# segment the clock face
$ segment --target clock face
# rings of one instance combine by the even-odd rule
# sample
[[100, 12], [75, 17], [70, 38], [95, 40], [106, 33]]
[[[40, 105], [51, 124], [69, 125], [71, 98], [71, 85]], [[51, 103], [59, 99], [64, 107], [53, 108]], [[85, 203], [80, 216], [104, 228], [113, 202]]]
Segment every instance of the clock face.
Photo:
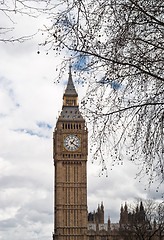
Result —
[[76, 151], [80, 146], [80, 140], [77, 136], [73, 135], [69, 135], [65, 137], [64, 142], [64, 146], [67, 150], [72, 151]]

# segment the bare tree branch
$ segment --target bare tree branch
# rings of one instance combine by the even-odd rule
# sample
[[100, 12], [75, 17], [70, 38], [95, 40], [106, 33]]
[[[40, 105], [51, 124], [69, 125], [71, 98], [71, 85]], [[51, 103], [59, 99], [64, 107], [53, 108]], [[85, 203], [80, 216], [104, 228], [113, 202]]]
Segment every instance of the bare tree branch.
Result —
[[124, 160], [129, 160], [140, 166], [139, 177], [141, 173], [148, 175], [150, 185], [155, 179], [161, 183], [164, 181], [164, 116], [164, 69], [163, 65], [164, 59], [164, 41], [163, 34], [164, 30], [163, 13], [163, 1], [127, 0], [100, 0], [78, 1], [71, 0], [67, 1], [63, 0], [60, 10], [53, 16], [54, 20], [51, 28], [47, 29], [48, 37], [43, 45], [48, 45], [57, 54], [68, 52], [64, 66], [66, 66], [67, 60], [71, 58], [73, 67], [77, 75], [79, 81], [88, 84], [87, 93], [81, 104], [89, 122], [92, 124], [92, 134], [91, 138], [93, 143], [92, 149], [94, 159], [99, 159], [104, 169], [108, 166], [106, 163], [110, 161], [112, 166], [116, 163], [123, 163]]

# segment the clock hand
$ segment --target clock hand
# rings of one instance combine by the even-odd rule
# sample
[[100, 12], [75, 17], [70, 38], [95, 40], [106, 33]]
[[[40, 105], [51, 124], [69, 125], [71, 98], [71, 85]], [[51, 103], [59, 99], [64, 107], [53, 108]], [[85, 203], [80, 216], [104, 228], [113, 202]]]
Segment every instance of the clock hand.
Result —
[[73, 145], [77, 147], [77, 146], [74, 142], [74, 140], [69, 142], [71, 143], [69, 144]]
[[71, 144], [74, 144], [75, 140], [73, 139], [71, 142]]
[[73, 145], [77, 147], [79, 146], [77, 145], [76, 144], [72, 142]]

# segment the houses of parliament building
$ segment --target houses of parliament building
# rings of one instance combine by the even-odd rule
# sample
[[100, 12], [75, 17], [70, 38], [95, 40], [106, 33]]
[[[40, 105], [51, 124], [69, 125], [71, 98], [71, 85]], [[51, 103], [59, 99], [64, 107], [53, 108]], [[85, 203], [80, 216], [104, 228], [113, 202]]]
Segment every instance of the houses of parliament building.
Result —
[[[146, 220], [143, 206], [141, 201], [140, 205], [133, 214], [129, 214], [127, 207], [127, 205], [121, 207], [120, 216], [120, 220], [118, 224], [112, 224], [109, 218], [107, 223], [104, 223], [104, 208], [103, 203], [99, 204], [97, 211], [90, 213], [87, 212], [87, 165], [88, 143], [88, 130], [84, 118], [79, 110], [78, 101], [78, 96], [72, 79], [71, 68], [70, 66], [68, 81], [63, 97], [63, 103], [62, 110], [58, 118], [53, 135], [53, 144], [54, 174], [55, 187], [54, 200], [54, 227], [53, 240], [112, 240], [131, 239], [127, 235], [125, 239], [123, 236], [123, 231], [119, 230], [125, 228], [126, 224], [137, 219], [141, 223]], [[134, 237], [133, 239], [139, 239]]]

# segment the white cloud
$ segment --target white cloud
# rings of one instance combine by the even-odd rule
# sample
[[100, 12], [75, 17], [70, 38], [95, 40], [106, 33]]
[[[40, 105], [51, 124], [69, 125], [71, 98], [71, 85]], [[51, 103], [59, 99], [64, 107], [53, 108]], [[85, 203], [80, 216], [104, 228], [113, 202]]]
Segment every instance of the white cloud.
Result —
[[[13, 240], [26, 239], [43, 239], [51, 238], [53, 227], [53, 172], [52, 149], [52, 131], [56, 121], [56, 116], [61, 105], [62, 91], [63, 87], [53, 83], [57, 60], [51, 54], [47, 56], [44, 52], [39, 55], [37, 53], [38, 45], [37, 38], [22, 44], [0, 44], [1, 51], [0, 70], [0, 128], [1, 132], [0, 137], [0, 169], [1, 173], [0, 180], [0, 224], [1, 226], [0, 239], [4, 240], [6, 237]], [[22, 35], [26, 32], [21, 29], [29, 24], [22, 22], [20, 28], [16, 30]]]

